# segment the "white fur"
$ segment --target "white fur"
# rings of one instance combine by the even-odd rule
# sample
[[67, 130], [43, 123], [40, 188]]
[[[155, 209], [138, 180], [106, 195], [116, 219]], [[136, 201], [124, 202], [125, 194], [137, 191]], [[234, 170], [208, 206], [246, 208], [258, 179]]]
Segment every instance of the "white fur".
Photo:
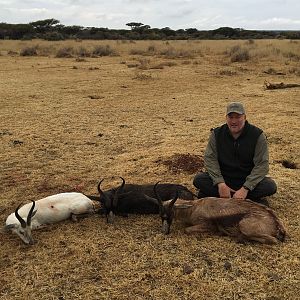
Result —
[[[31, 229], [36, 229], [43, 226], [59, 222], [67, 219], [73, 215], [87, 214], [91, 214], [95, 212], [93, 202], [88, 197], [81, 193], [73, 192], [68, 193], [62, 193], [54, 195], [35, 201], [35, 206], [34, 211], [37, 211], [31, 220], [31, 224], [30, 228], [26, 227], [25, 229], [21, 227], [20, 221], [16, 218], [15, 213], [10, 214], [7, 218], [5, 227], [10, 229], [19, 236], [26, 243], [32, 243]], [[29, 211], [33, 203], [31, 202], [21, 207], [18, 212], [22, 219], [26, 222]]]

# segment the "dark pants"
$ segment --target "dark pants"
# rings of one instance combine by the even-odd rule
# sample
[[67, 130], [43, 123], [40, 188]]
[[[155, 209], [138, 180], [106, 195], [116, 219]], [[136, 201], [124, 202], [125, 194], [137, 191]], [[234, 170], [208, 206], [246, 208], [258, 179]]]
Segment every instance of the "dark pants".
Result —
[[[211, 178], [207, 172], [203, 172], [205, 173], [200, 173], [195, 176], [193, 183], [195, 187], [199, 189], [199, 197], [219, 197], [218, 186], [213, 184], [213, 182]], [[265, 177], [262, 181], [261, 180], [253, 190], [248, 192], [247, 198], [255, 201], [259, 200], [264, 197], [272, 195], [277, 192], [277, 186], [274, 180], [269, 177]], [[238, 190], [241, 186], [233, 186], [226, 182], [225, 183], [234, 190]]]

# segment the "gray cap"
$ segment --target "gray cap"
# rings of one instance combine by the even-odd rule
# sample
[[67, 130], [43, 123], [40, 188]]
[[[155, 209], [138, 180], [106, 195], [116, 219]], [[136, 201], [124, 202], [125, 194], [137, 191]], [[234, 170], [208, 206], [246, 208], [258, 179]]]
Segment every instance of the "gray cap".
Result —
[[226, 115], [227, 115], [234, 112], [235, 113], [241, 114], [245, 114], [245, 110], [242, 103], [238, 102], [231, 102], [233, 103], [229, 103], [227, 107]]

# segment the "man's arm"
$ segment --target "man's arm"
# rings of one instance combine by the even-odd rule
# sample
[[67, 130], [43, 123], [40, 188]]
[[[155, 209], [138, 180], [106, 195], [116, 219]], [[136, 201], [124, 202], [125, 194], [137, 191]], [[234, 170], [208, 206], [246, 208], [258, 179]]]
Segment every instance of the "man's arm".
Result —
[[218, 186], [218, 190], [220, 198], [228, 198], [232, 197], [230, 192], [236, 192], [227, 186], [221, 173], [220, 166], [219, 166], [215, 135], [213, 131], [210, 136], [208, 144], [205, 151], [204, 159], [204, 163], [206, 170], [209, 174], [213, 181], [213, 184]]
[[220, 166], [219, 166], [217, 150], [216, 143], [215, 135], [213, 131], [212, 131], [205, 151], [204, 158], [204, 165], [206, 170], [209, 174], [213, 181], [214, 186], [215, 185], [219, 183], [224, 182], [224, 179], [221, 173]]
[[254, 163], [254, 167], [251, 172], [247, 177], [245, 182], [243, 186], [247, 188], [249, 191], [253, 190], [260, 181], [268, 174], [269, 170], [269, 158], [268, 145], [266, 137], [264, 133], [262, 133], [259, 137], [255, 148], [255, 152], [253, 160]]

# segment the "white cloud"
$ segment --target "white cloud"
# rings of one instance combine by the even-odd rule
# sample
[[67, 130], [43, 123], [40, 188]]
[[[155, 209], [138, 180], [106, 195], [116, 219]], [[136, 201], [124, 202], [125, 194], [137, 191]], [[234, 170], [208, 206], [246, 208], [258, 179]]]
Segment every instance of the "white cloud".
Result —
[[273, 17], [275, 18], [272, 18], [261, 21], [261, 24], [272, 25], [291, 25], [289, 24], [299, 25], [299, 29], [300, 27], [300, 19], [298, 20], [283, 18], [279, 18]]

